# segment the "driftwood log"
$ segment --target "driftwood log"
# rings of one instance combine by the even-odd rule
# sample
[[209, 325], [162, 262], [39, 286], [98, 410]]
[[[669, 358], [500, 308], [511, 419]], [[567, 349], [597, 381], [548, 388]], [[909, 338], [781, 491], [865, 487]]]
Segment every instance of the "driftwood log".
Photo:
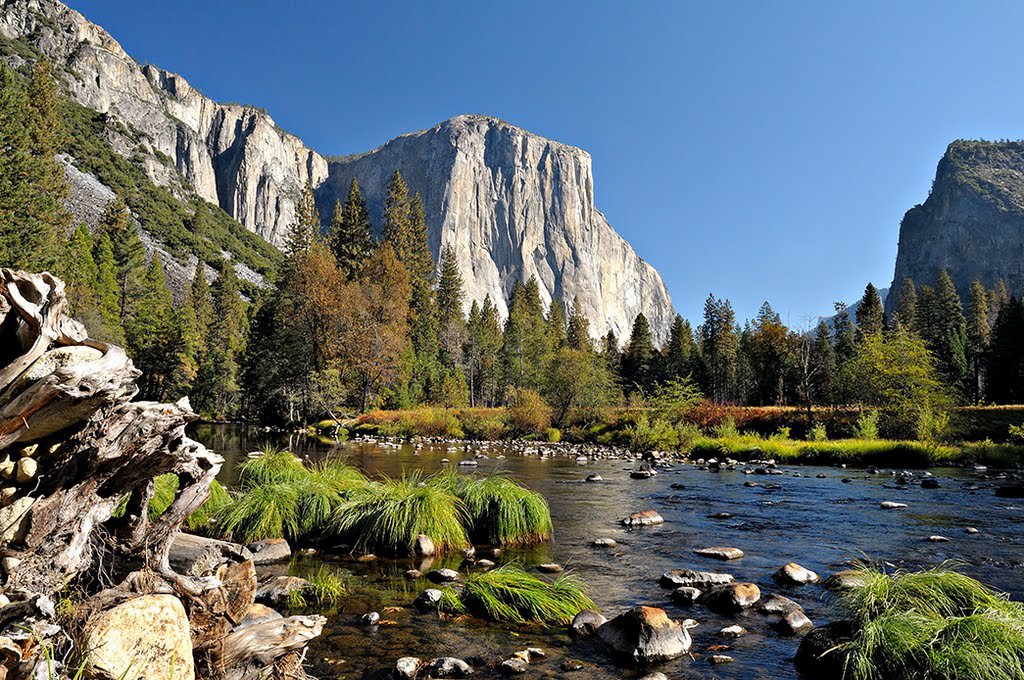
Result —
[[[181, 535], [182, 522], [208, 498], [210, 486], [222, 466], [222, 458], [187, 436], [184, 428], [196, 418], [186, 399], [174, 404], [132, 401], [137, 393], [136, 380], [140, 374], [122, 348], [89, 338], [86, 329], [71, 317], [64, 283], [55, 276], [2, 269], [0, 273], [0, 556], [3, 567], [3, 596], [12, 602], [0, 608], [0, 628], [10, 630], [53, 616], [52, 596], [77, 577], [109, 570], [108, 560], [138, 567], [119, 582], [108, 583], [80, 607], [83, 618], [144, 594], [175, 594], [188, 611], [199, 676], [246, 677], [239, 669], [274, 668], [321, 632], [323, 617], [288, 617], [271, 626], [236, 629], [252, 605], [257, 581], [250, 554], [239, 546]], [[180, 479], [179, 490], [168, 510], [153, 522], [146, 515], [156, 475], [175, 473]], [[114, 519], [115, 510], [124, 503], [124, 513]]]

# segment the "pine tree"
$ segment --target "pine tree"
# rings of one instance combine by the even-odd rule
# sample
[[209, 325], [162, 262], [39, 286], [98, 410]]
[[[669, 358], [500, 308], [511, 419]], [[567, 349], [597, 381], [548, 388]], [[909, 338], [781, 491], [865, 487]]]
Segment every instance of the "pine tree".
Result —
[[236, 405], [239, 389], [238, 380], [240, 356], [244, 348], [244, 305], [239, 293], [238, 280], [231, 265], [226, 262], [221, 265], [220, 273], [212, 287], [212, 296], [214, 320], [209, 330], [208, 349], [199, 370], [193, 392], [197, 408], [205, 415], [216, 418], [223, 418], [231, 414]]
[[552, 301], [546, 318], [546, 322], [548, 337], [548, 345], [553, 353], [567, 344], [567, 323], [564, 311], [564, 305], [560, 298]]
[[1006, 404], [1019, 404], [1024, 398], [1024, 305], [1012, 296], [1001, 308], [992, 332], [986, 372], [988, 377], [987, 384], [987, 398], [995, 403]]
[[861, 340], [868, 336], [881, 333], [884, 326], [884, 315], [882, 303], [874, 284], [868, 283], [856, 312], [857, 334], [857, 339]]
[[968, 367], [971, 378], [970, 392], [973, 399], [977, 404], [984, 393], [984, 371], [985, 355], [988, 350], [991, 333], [989, 318], [988, 295], [985, 289], [979, 280], [975, 279], [971, 286], [968, 301], [968, 311], [966, 322], [967, 356]]
[[811, 352], [811, 364], [813, 372], [812, 387], [813, 402], [820, 404], [832, 404], [833, 392], [833, 387], [836, 370], [836, 354], [831, 343], [831, 335], [827, 322], [822, 319], [817, 326]]
[[96, 306], [96, 293], [99, 275], [93, 252], [93, 238], [86, 224], [79, 224], [71, 235], [67, 247], [67, 252], [62, 274], [71, 291], [68, 297], [76, 314], [85, 306]]
[[689, 323], [677, 314], [674, 319], [670, 329], [669, 339], [663, 350], [663, 376], [665, 380], [678, 380], [691, 375], [693, 368], [693, 361], [696, 350], [692, 329]]
[[967, 375], [966, 344], [966, 323], [961, 299], [947, 271], [943, 270], [940, 274], [936, 284], [934, 302], [935, 306], [933, 316], [935, 324], [931, 338], [925, 337], [930, 349], [935, 353], [940, 371], [951, 385], [961, 386]]
[[566, 340], [567, 344], [571, 349], [582, 350], [593, 350], [593, 343], [590, 333], [589, 320], [584, 312], [580, 299], [577, 296], [573, 301], [569, 316]]
[[895, 301], [895, 309], [893, 314], [892, 327], [899, 327], [912, 328], [915, 324], [917, 304], [917, 292], [915, 284], [911, 278], [905, 277], [901, 282], [896, 292]]
[[480, 350], [481, 356], [478, 380], [481, 404], [492, 406], [499, 402], [502, 378], [499, 356], [502, 348], [502, 330], [499, 320], [497, 308], [494, 304], [489, 295], [486, 295], [481, 309], [480, 322]]
[[621, 365], [622, 359], [620, 345], [617, 337], [614, 331], [610, 329], [602, 339], [600, 353], [609, 369], [615, 375], [617, 379], [621, 378]]
[[841, 365], [853, 357], [855, 350], [855, 328], [846, 304], [842, 302], [836, 302], [834, 306], [835, 314], [833, 325], [833, 345], [835, 352], [837, 364]]
[[648, 321], [643, 313], [639, 313], [634, 321], [629, 342], [622, 356], [622, 377], [627, 391], [639, 390], [647, 392], [655, 385], [656, 372], [655, 360], [656, 354], [651, 329]]
[[315, 202], [314, 192], [311, 183], [307, 182], [301, 193], [300, 200], [297, 206], [295, 222], [291, 225], [285, 249], [289, 255], [306, 252], [315, 240], [319, 239], [321, 226], [320, 218]]
[[357, 180], [354, 176], [343, 208], [340, 201], [336, 202], [331, 222], [331, 247], [340, 268], [350, 281], [359, 275], [363, 263], [370, 257], [373, 246], [373, 233], [368, 210]]
[[1011, 298], [1009, 287], [1004, 279], [1000, 279], [988, 294], [989, 302], [989, 322], [990, 326], [994, 327], [997, 317], [1003, 306], [1007, 304]]
[[117, 278], [118, 272], [110, 237], [105, 231], [99, 230], [94, 237], [93, 255], [97, 272], [95, 294], [100, 317], [102, 321], [102, 329], [95, 329], [94, 338], [122, 346], [125, 342], [121, 308], [121, 290]]
[[187, 394], [192, 391], [200, 367], [205, 359], [207, 348], [207, 334], [213, 324], [214, 314], [210, 292], [205, 276], [205, 264], [200, 261], [197, 265], [190, 288], [182, 305], [179, 317], [181, 336], [180, 350], [172, 387], [176, 395]]
[[466, 331], [466, 322], [463, 313], [463, 286], [461, 273], [455, 253], [450, 245], [442, 251], [438, 286], [436, 295], [439, 318], [440, 346], [442, 364], [449, 368], [454, 368], [461, 364], [462, 347]]
[[119, 296], [118, 304], [122, 321], [127, 317], [129, 299], [136, 293], [139, 281], [145, 270], [145, 248], [139, 236], [138, 228], [132, 220], [131, 215], [123, 198], [118, 195], [107, 204], [101, 216], [98, 228], [109, 236], [114, 259]]
[[144, 399], [159, 401], [165, 396], [168, 386], [167, 381], [175, 367], [179, 349], [180, 334], [171, 293], [167, 287], [162, 265], [158, 256], [154, 254], [137, 293], [132, 299], [125, 329], [127, 347], [137, 366], [142, 372], [139, 382], [141, 395]]
[[735, 314], [728, 300], [719, 300], [710, 294], [704, 305], [704, 323], [698, 328], [699, 344], [702, 366], [701, 377], [705, 393], [712, 399], [719, 401], [725, 401], [736, 396], [739, 365], [739, 338], [736, 328]]

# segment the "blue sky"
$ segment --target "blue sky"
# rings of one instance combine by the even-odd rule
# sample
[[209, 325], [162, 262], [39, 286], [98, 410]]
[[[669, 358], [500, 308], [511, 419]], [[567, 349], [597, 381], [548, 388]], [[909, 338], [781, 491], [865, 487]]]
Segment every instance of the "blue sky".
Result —
[[593, 155], [597, 204], [620, 233], [663, 274], [679, 312], [696, 321], [708, 291], [731, 299], [741, 318], [751, 316], [766, 298], [794, 326], [830, 310], [834, 299], [856, 300], [869, 280], [886, 287], [892, 276], [900, 220], [905, 210], [925, 199], [940, 155], [953, 138], [1024, 138], [1024, 51], [1019, 47], [1024, 3], [1007, 1], [715, 2], [364, 2], [177, 0], [173, 3], [120, 0], [70, 0], [69, 4], [109, 30], [134, 57], [180, 73], [214, 99], [265, 106], [278, 123], [324, 154], [366, 151], [403, 132], [421, 129], [463, 112], [495, 115], [542, 135], [584, 148]]

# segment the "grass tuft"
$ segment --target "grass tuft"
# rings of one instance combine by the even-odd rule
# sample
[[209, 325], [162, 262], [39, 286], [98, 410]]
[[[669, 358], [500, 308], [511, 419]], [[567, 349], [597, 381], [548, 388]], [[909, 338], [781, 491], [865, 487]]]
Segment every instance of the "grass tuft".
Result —
[[495, 621], [514, 623], [526, 623], [533, 622], [551, 625], [566, 625], [583, 609], [596, 609], [596, 605], [588, 595], [586, 585], [574, 575], [562, 574], [552, 582], [548, 582], [526, 571], [516, 564], [511, 563], [485, 573], [472, 575], [467, 579], [461, 594], [457, 596], [451, 589], [446, 589], [440, 605], [443, 610], [452, 613], [468, 612]]
[[356, 549], [394, 555], [411, 554], [418, 534], [429, 535], [438, 551], [466, 548], [469, 544], [465, 528], [467, 516], [464, 503], [454, 494], [447, 480], [424, 479], [418, 472], [398, 479], [388, 479], [356, 489], [335, 514], [334, 527], [339, 533], [351, 536]]
[[887, 574], [877, 569], [863, 567], [864, 586], [844, 592], [840, 600], [855, 622], [855, 636], [843, 650], [847, 654], [844, 676], [847, 680], [909, 680], [919, 678], [940, 678], [998, 680], [1024, 677], [1024, 607], [973, 579], [944, 566], [915, 573], [899, 572]]
[[526, 488], [507, 477], [493, 476], [483, 478], [458, 480], [454, 491], [465, 504], [470, 522], [470, 533], [475, 539], [497, 545], [528, 545], [550, 540], [553, 535], [553, 526], [547, 501], [542, 495]]

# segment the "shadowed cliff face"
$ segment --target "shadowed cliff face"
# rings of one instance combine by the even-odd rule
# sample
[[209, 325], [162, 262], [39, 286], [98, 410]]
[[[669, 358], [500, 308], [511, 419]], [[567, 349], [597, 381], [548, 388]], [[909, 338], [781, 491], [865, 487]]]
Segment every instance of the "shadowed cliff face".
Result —
[[495, 119], [481, 116], [459, 116], [426, 131], [405, 135], [368, 154], [330, 163], [296, 137], [278, 128], [271, 117], [257, 108], [214, 102], [190, 86], [181, 76], [133, 60], [107, 32], [55, 0], [0, 0], [0, 37], [24, 40], [50, 59], [67, 92], [81, 104], [110, 116], [111, 125], [126, 125], [140, 142], [131, 148], [111, 135], [111, 143], [120, 154], [139, 158], [154, 183], [173, 188], [190, 188], [275, 245], [282, 246], [295, 219], [298, 196], [308, 181], [316, 188], [322, 216], [327, 217], [336, 197], [345, 197], [352, 176], [358, 176], [378, 226], [387, 183], [396, 168], [425, 201], [435, 259], [444, 245], [453, 245], [461, 264], [469, 303], [489, 294], [504, 315], [508, 293], [516, 281], [537, 277], [545, 301], [580, 298], [595, 335], [612, 330], [624, 341], [638, 312], [646, 314], [658, 339], [664, 340], [674, 312], [667, 290], [656, 270], [638, 257], [595, 207], [590, 155], [579, 149], [545, 139]]
[[344, 198], [354, 175], [358, 179], [376, 224], [380, 223], [387, 186], [394, 171], [399, 169], [412, 191], [419, 191], [425, 203], [434, 257], [447, 245], [454, 247], [464, 276], [469, 302], [490, 295], [505, 315], [505, 301], [515, 281], [537, 277], [545, 304], [560, 298], [569, 303], [578, 296], [597, 334], [613, 329], [620, 338], [627, 337], [636, 314], [644, 312], [660, 340], [665, 338], [674, 313], [668, 292], [656, 270], [637, 256], [628, 243], [617, 234], [595, 206], [591, 157], [580, 149], [539, 137], [493, 117], [466, 115], [450, 119], [428, 130], [404, 135], [365, 155], [331, 162], [329, 176], [318, 194], [322, 212], [328, 211], [336, 198]]
[[[906, 276], [921, 284], [932, 285], [943, 269], [947, 270], [961, 295], [965, 296], [975, 277], [989, 288], [1000, 279], [1006, 279], [1011, 291], [1018, 295], [1024, 282], [1024, 142], [995, 143], [970, 141], [956, 141], [950, 145], [939, 163], [931, 192], [926, 201], [908, 211], [902, 220], [892, 292]], [[891, 309], [895, 301], [891, 291], [886, 308]]]

